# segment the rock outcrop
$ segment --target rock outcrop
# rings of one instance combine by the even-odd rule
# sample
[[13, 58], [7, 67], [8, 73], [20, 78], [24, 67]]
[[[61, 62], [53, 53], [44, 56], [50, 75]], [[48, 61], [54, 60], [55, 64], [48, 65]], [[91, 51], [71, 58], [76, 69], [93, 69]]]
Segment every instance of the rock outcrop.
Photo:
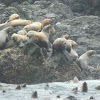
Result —
[[[97, 54], [93, 56], [89, 62], [89, 67], [94, 68], [96, 69], [91, 70], [81, 71], [80, 67], [78, 66], [77, 62], [74, 62], [70, 64], [66, 61], [66, 63], [62, 54], [55, 54], [52, 58], [50, 53], [49, 53], [44, 49], [37, 47], [33, 44], [29, 45], [24, 46], [26, 47], [21, 48], [15, 45], [11, 39], [11, 35], [24, 27], [20, 26], [14, 28], [9, 34], [9, 40], [6, 46], [6, 49], [2, 50], [0, 50], [0, 80], [1, 82], [12, 83], [37, 83], [44, 82], [61, 81], [65, 81], [73, 79], [76, 75], [79, 79], [100, 79], [100, 21], [99, 12], [100, 7], [97, 6], [99, 1], [95, 0], [95, 3], [93, 3], [93, 0], [86, 1], [86, 0], [83, 2], [79, 0], [49, 0], [39, 0], [41, 1], [35, 0], [22, 0], [20, 3], [20, 0], [16, 0], [18, 1], [16, 2], [13, 0], [9, 0], [9, 2], [6, 0], [1, 0], [0, 3], [0, 23], [2, 23], [6, 22], [11, 14], [16, 13], [20, 15], [20, 18], [25, 19], [31, 20], [34, 22], [38, 21], [40, 22], [45, 18], [50, 18], [54, 21], [53, 25], [56, 31], [56, 35], [52, 37], [54, 40], [62, 35], [66, 34], [70, 35], [71, 38], [79, 44], [79, 46], [75, 48], [75, 50], [78, 54], [79, 56], [88, 50], [92, 49], [96, 50]], [[93, 8], [93, 13], [92, 11]]]

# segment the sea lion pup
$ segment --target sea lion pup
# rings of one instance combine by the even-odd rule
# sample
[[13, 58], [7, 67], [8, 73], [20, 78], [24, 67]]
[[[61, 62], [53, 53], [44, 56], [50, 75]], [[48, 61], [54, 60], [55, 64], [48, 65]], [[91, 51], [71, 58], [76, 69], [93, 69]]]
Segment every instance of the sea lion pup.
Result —
[[78, 55], [74, 50], [73, 48], [78, 46], [78, 44], [74, 41], [69, 39], [68, 41], [71, 45], [71, 50], [70, 54], [71, 58], [75, 61], [78, 60]]
[[64, 38], [68, 40], [70, 37], [67, 33], [66, 35], [62, 35], [61, 38]]
[[32, 30], [35, 31], [39, 31], [41, 28], [41, 23], [39, 22], [34, 22], [34, 23], [27, 25], [22, 29], [25, 29], [27, 32]]
[[23, 26], [34, 23], [30, 20], [20, 19], [16, 19], [9, 22], [10, 25], [15, 27], [16, 26]]
[[[27, 36], [25, 35], [18, 34], [14, 33], [11, 37], [14, 41], [14, 43], [15, 41], [17, 45], [21, 44], [22, 43], [26, 42], [26, 40]], [[24, 45], [25, 44], [23, 44], [23, 45]]]
[[71, 57], [70, 54], [71, 50], [71, 46], [69, 42], [64, 38], [57, 38], [53, 43], [53, 55], [55, 51], [60, 52], [64, 55], [69, 62], [71, 61]]
[[44, 19], [41, 23], [41, 28], [40, 32], [42, 30], [44, 26], [51, 24], [53, 21], [50, 19]]
[[19, 31], [18, 30], [17, 34], [24, 35], [28, 34], [26, 33], [28, 32], [24, 29], [23, 29]]
[[37, 44], [39, 47], [43, 47], [47, 49], [48, 51], [49, 49], [49, 41], [47, 37], [43, 32], [30, 31], [27, 33], [27, 37], [29, 37], [32, 41], [33, 39], [33, 42]]
[[97, 53], [96, 52], [95, 50], [88, 50], [88, 51], [80, 56], [78, 60], [78, 63], [81, 69], [89, 69], [88, 66], [88, 62], [91, 56]]
[[12, 14], [9, 18], [8, 22], [13, 21], [11, 20], [19, 19], [20, 16], [17, 14]]
[[3, 49], [4, 48], [6, 43], [8, 39], [8, 32], [12, 29], [11, 25], [10, 27], [7, 27], [0, 31], [0, 49]]

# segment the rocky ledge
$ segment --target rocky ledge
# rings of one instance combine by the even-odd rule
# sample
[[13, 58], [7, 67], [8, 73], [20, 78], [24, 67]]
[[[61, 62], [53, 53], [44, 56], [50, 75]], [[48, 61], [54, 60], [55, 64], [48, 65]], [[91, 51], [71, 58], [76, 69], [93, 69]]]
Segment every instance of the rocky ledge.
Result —
[[[12, 83], [39, 83], [46, 82], [61, 81], [65, 81], [73, 79], [76, 75], [80, 80], [85, 79], [100, 79], [100, 29], [100, 25], [99, 8], [96, 9], [96, 14], [95, 11], [95, 5], [97, 5], [98, 0], [96, 0], [96, 1], [92, 8], [94, 12], [90, 15], [87, 14], [87, 9], [86, 12], [81, 9], [80, 13], [77, 9], [73, 9], [71, 5], [72, 5], [74, 1], [69, 3], [70, 2], [65, 2], [65, 0], [54, 0], [56, 1], [50, 0], [39, 0], [41, 1], [35, 0], [30, 0], [26, 1], [24, 0], [21, 2], [12, 2], [12, 0], [9, 1], [8, 5], [4, 2], [7, 0], [1, 0], [0, 7], [0, 23], [4, 23], [8, 19], [10, 15], [14, 13], [18, 13], [21, 17], [21, 18], [28, 19], [35, 21], [40, 21], [40, 22], [45, 18], [50, 18], [54, 20], [54, 25], [53, 25], [56, 31], [56, 35], [53, 38], [54, 40], [64, 34], [69, 34], [71, 38], [72, 39], [78, 43], [79, 45], [75, 50], [78, 54], [79, 56], [88, 50], [92, 49], [96, 50], [97, 54], [93, 56], [92, 57], [89, 62], [89, 67], [93, 68], [95, 69], [82, 71], [78, 65], [76, 61], [70, 64], [66, 61], [65, 63], [63, 55], [59, 54], [55, 54], [55, 55], [51, 57], [50, 53], [46, 52], [46, 50], [34, 46], [34, 44], [21, 48], [12, 43], [11, 36], [14, 32], [16, 32], [22, 28], [23, 27], [15, 27], [9, 34], [9, 41], [7, 44], [6, 49], [2, 50], [0, 50], [0, 80], [1, 82]], [[82, 2], [78, 2], [78, 0], [77, 0], [77, 4], [82, 4]], [[85, 0], [84, 4], [87, 8], [87, 5], [85, 5], [86, 0]]]

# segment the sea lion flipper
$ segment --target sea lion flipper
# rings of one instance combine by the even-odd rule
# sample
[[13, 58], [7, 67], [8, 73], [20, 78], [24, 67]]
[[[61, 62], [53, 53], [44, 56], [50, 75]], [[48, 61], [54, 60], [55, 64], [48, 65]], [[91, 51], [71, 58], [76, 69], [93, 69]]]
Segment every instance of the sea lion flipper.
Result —
[[67, 50], [63, 50], [62, 52], [66, 58], [69, 62], [73, 62], [72, 61], [71, 57], [68, 51]]

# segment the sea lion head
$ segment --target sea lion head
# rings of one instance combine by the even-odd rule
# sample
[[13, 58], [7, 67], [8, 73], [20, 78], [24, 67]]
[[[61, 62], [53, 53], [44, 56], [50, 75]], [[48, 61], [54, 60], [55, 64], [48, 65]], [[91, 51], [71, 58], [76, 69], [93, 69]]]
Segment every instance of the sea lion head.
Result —
[[87, 53], [89, 57], [97, 53], [96, 52], [95, 50], [94, 50], [88, 50]]
[[9, 18], [8, 22], [9, 21], [13, 21], [11, 20], [19, 19], [20, 16], [17, 14], [12, 14]]

